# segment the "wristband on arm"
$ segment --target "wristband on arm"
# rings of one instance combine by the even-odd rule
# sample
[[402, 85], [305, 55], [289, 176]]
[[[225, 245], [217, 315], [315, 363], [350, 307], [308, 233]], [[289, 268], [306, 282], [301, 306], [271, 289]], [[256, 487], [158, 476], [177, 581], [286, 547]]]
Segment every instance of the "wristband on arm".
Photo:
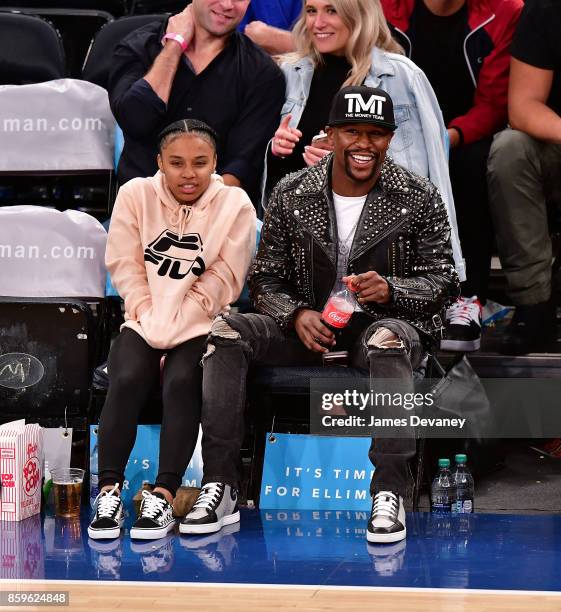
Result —
[[187, 43], [184, 38], [184, 37], [179, 34], [175, 33], [166, 33], [163, 37], [160, 44], [165, 45], [165, 41], [168, 39], [176, 41], [181, 47], [183, 52], [185, 52], [187, 48]]

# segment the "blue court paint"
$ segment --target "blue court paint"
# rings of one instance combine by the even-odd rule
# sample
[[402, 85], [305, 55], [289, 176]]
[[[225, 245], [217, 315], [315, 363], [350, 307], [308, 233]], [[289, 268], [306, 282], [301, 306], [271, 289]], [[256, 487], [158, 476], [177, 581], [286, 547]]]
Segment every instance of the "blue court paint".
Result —
[[242, 522], [217, 534], [189, 538], [175, 534], [154, 542], [131, 541], [126, 533], [119, 540], [95, 542], [88, 539], [86, 511], [79, 522], [52, 517], [33, 517], [20, 523], [0, 523], [0, 578], [25, 579], [118, 580], [166, 582], [203, 582], [259, 584], [496, 589], [546, 591], [561, 591], [561, 515], [520, 516], [480, 514], [442, 517], [424, 513], [407, 514], [407, 541], [393, 545], [373, 546], [366, 543], [365, 533], [368, 513], [359, 511], [242, 510]]

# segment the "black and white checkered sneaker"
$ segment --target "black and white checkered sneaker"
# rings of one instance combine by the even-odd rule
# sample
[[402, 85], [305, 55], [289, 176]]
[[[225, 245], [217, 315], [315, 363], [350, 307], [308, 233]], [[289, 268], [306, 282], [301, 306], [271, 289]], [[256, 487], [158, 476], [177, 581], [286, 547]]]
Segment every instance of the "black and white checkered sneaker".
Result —
[[143, 497], [138, 518], [134, 523], [130, 531], [130, 538], [148, 540], [162, 538], [175, 527], [175, 520], [173, 517], [172, 507], [162, 494], [158, 492], [154, 493], [145, 490], [141, 493]]
[[88, 534], [91, 539], [109, 539], [118, 538], [124, 522], [124, 511], [122, 501], [119, 492], [119, 485], [115, 484], [111, 490], [104, 490], [100, 492], [95, 501], [95, 514], [88, 528]]
[[192, 509], [180, 523], [179, 529], [181, 534], [201, 534], [219, 531], [223, 526], [239, 522], [240, 515], [237, 503], [237, 491], [229, 485], [222, 483], [212, 482], [204, 485]]

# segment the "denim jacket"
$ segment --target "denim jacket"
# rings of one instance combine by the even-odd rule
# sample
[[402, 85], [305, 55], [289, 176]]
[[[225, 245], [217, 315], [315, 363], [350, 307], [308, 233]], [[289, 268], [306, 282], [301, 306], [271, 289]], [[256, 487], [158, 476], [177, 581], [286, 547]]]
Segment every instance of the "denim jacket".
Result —
[[[448, 138], [441, 111], [433, 90], [423, 71], [407, 58], [401, 55], [387, 52], [375, 47], [372, 52], [371, 69], [363, 84], [380, 88], [388, 92], [393, 101], [395, 117], [398, 127], [391, 141], [388, 153], [396, 163], [421, 176], [428, 177], [438, 189], [446, 206], [452, 232], [451, 237], [455, 267], [461, 281], [465, 280], [465, 266], [461, 250], [447, 160]], [[291, 114], [290, 127], [297, 127], [306, 104], [314, 71], [311, 59], [306, 57], [295, 63], [284, 62], [281, 67], [286, 79], [286, 98], [280, 117]]]

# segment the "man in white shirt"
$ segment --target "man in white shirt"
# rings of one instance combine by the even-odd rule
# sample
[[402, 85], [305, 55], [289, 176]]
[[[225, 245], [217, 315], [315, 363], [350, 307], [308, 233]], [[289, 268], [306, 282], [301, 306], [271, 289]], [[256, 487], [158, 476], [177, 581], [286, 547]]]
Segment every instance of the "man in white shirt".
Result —
[[[369, 372], [378, 385], [389, 379], [398, 380], [401, 391], [413, 390], [413, 372], [422, 361], [426, 347], [434, 343], [441, 332], [443, 311], [459, 294], [459, 280], [454, 269], [446, 209], [434, 184], [393, 163], [386, 153], [395, 128], [392, 98], [383, 90], [360, 86], [341, 88], [333, 100], [327, 131], [333, 151], [317, 164], [287, 176], [274, 188], [266, 213], [259, 248], [249, 279], [251, 296], [257, 314], [234, 314], [214, 320], [203, 368], [203, 422], [217, 414], [230, 421], [231, 430], [240, 433], [236, 444], [224, 458], [223, 472], [235, 469], [242, 440], [246, 374], [250, 364], [281, 365], [322, 365], [322, 358], [334, 347], [348, 350], [350, 363]], [[413, 428], [404, 427], [399, 437], [377, 430], [368, 455], [376, 467], [370, 488], [373, 502], [367, 533], [368, 542], [385, 543], [400, 541], [406, 536], [404, 500], [410, 485], [408, 462], [416, 452]], [[337, 335], [322, 321], [322, 311], [332, 294], [346, 285], [356, 308], [347, 327]], [[388, 416], [405, 418], [407, 414], [388, 406]], [[381, 407], [376, 416], [387, 416]]]

